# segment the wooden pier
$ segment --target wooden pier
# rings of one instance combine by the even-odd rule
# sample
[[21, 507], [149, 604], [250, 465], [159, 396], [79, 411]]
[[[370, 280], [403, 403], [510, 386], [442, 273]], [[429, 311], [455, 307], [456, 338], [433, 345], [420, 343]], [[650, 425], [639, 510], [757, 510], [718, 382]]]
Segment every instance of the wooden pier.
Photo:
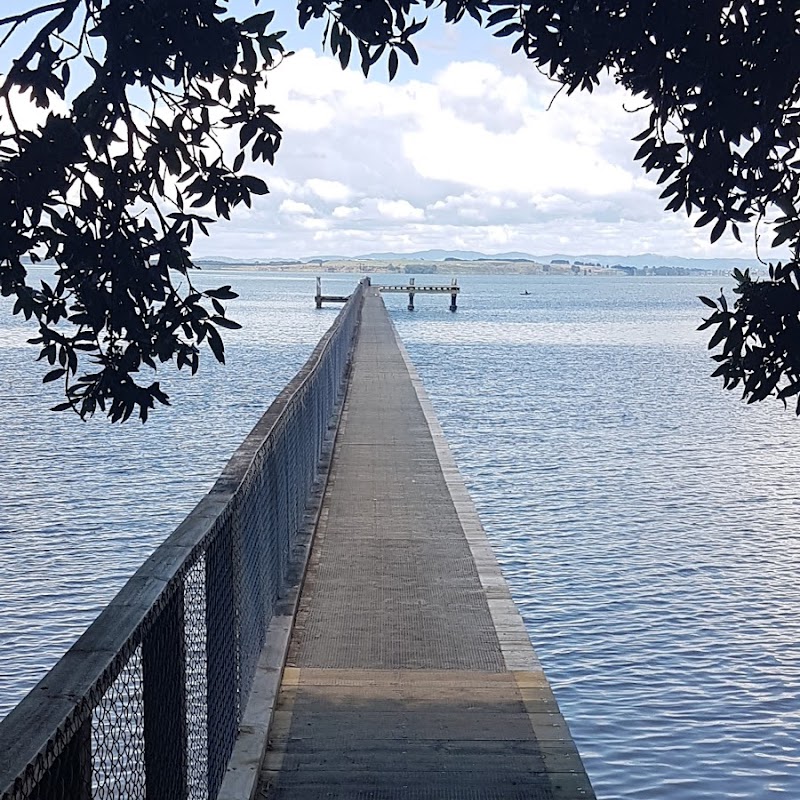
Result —
[[315, 304], [317, 309], [321, 309], [324, 303], [345, 303], [349, 300], [349, 296], [327, 295], [323, 295], [321, 285], [321, 278], [317, 276], [316, 281]]
[[409, 298], [407, 309], [413, 312], [415, 308], [414, 303], [415, 294], [420, 293], [432, 293], [436, 294], [449, 293], [451, 298], [450, 309], [451, 313], [457, 311], [457, 299], [460, 289], [457, 283], [457, 279], [453, 278], [449, 285], [415, 285], [415, 278], [410, 278], [407, 284], [401, 285], [393, 285], [373, 284], [381, 293], [407, 293]]
[[419, 379], [393, 329], [379, 294], [386, 287], [371, 287], [366, 297], [348, 390], [308, 568], [294, 622], [256, 796], [266, 800], [310, 800], [356, 798], [376, 800], [523, 800], [590, 800], [595, 797], [578, 754]]
[[219, 800], [594, 800], [592, 788], [419, 378], [394, 331], [379, 292], [365, 278], [311, 355], [234, 453], [211, 490], [145, 562], [57, 664], [0, 724], [0, 800], [88, 800], [98, 796], [168, 800], [200, 796]]
[[[450, 284], [430, 285], [416, 285], [416, 279], [412, 277], [404, 284], [389, 285], [381, 284], [373, 284], [374, 288], [383, 293], [407, 293], [409, 299], [407, 307], [409, 311], [415, 311], [415, 295], [419, 293], [426, 294], [450, 294], [450, 300], [449, 310], [453, 312], [457, 311], [457, 300], [460, 289], [456, 278], [452, 279]], [[326, 295], [322, 294], [321, 278], [317, 276], [315, 298], [316, 308], [322, 308], [323, 303], [342, 303], [347, 302], [349, 296], [340, 296]]]

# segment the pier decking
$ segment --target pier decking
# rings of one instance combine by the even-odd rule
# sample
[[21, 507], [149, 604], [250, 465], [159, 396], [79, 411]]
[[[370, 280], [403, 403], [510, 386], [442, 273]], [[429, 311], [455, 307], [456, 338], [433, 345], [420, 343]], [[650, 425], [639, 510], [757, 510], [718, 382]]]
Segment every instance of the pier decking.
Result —
[[318, 798], [423, 799], [446, 798], [592, 799], [594, 795], [581, 762], [419, 380], [396, 337], [376, 288], [366, 296], [350, 384], [274, 716], [257, 796], [271, 800], [314, 800]]

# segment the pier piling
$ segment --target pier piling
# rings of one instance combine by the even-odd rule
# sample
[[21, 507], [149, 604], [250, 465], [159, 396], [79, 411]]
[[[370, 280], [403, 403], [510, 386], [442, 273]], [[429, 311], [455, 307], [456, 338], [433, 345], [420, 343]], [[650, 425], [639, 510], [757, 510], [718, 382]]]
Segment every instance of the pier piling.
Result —
[[323, 302], [334, 303], [345, 303], [349, 300], [349, 295], [344, 296], [326, 295], [322, 295], [321, 277], [317, 276], [316, 281], [315, 304], [317, 309], [321, 309], [323, 305]]

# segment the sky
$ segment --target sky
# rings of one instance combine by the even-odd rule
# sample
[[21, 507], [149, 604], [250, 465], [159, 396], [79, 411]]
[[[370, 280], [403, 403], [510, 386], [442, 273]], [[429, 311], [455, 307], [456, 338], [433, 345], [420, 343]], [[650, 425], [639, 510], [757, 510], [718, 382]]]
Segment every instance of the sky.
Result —
[[[700, 257], [755, 257], [752, 233], [743, 235], [743, 244], [727, 234], [713, 246], [708, 242], [709, 228], [695, 229], [693, 219], [664, 211], [659, 188], [632, 159], [639, 145], [630, 140], [645, 127], [647, 116], [640, 103], [607, 80], [598, 91], [567, 96], [520, 55], [510, 55], [507, 39], [495, 39], [468, 18], [455, 26], [432, 24], [417, 41], [422, 64], [416, 68], [403, 58], [396, 80], [388, 83], [383, 63], [365, 80], [357, 64], [343, 72], [336, 61], [321, 51], [322, 24], [313, 22], [300, 34], [292, 0], [274, 3], [262, 2], [257, 10], [277, 9], [276, 27], [288, 29], [287, 44], [296, 51], [271, 73], [263, 100], [277, 106], [285, 137], [274, 167], [260, 164], [248, 170], [266, 179], [271, 194], [256, 199], [252, 209], [240, 208], [231, 219], [211, 226], [212, 237], [195, 241], [194, 256], [223, 256], [252, 259], [330, 255], [352, 256], [375, 251], [411, 251], [431, 248], [480, 250], [489, 253], [514, 250], [538, 254], [623, 254], [654, 253]], [[3, 9], [29, 5], [35, 0], [5, 0]], [[247, 9], [247, 0], [232, 0], [232, 10]]]

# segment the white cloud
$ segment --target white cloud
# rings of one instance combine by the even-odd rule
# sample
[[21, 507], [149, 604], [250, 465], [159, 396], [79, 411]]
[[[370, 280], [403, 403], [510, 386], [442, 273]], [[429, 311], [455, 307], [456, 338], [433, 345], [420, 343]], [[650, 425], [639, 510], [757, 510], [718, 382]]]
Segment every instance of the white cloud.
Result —
[[323, 130], [331, 125], [335, 118], [335, 112], [331, 105], [323, 101], [310, 101], [304, 98], [290, 95], [288, 102], [283, 103], [285, 110], [281, 113], [280, 125], [286, 130], [292, 131], [315, 132]]
[[323, 179], [313, 178], [305, 181], [305, 186], [315, 195], [323, 200], [330, 202], [339, 202], [346, 201], [351, 196], [352, 192], [347, 186], [339, 181], [325, 180]]
[[269, 188], [272, 193], [280, 193], [289, 195], [297, 192], [299, 188], [297, 183], [285, 177], [277, 176], [272, 173], [269, 177]]
[[379, 213], [385, 217], [392, 220], [420, 220], [424, 218], [424, 210], [415, 207], [406, 200], [378, 200], [376, 205]]
[[280, 203], [279, 211], [286, 214], [297, 215], [314, 215], [314, 209], [306, 203], [300, 202], [287, 198]]
[[494, 132], [515, 131], [524, 124], [524, 114], [530, 99], [527, 81], [520, 75], [507, 76], [496, 66], [485, 62], [469, 61], [450, 64], [436, 78], [442, 107], [452, 112], [459, 118], [471, 120]]
[[334, 208], [332, 212], [332, 216], [339, 219], [351, 219], [360, 215], [360, 210], [355, 207], [341, 205]]
[[450, 181], [494, 192], [524, 192], [539, 193], [570, 190], [592, 195], [616, 195], [629, 192], [634, 185], [636, 167], [613, 163], [603, 152], [604, 135], [581, 136], [583, 128], [601, 129], [603, 121], [586, 117], [576, 108], [550, 110], [526, 106], [521, 112], [524, 121], [515, 131], [489, 129], [482, 120], [457, 115], [448, 109], [420, 121], [417, 128], [404, 135], [404, 154], [422, 177]]
[[307, 217], [301, 217], [297, 219], [297, 225], [308, 230], [318, 230], [327, 228], [329, 223], [325, 220], [317, 218]]
[[638, 145], [630, 140], [646, 125], [646, 114], [631, 114], [625, 109], [641, 105], [610, 84], [590, 94], [561, 95], [522, 58], [500, 58], [494, 64], [474, 52], [434, 72], [400, 71], [411, 79], [389, 83], [365, 78], [356, 68], [342, 72], [334, 60], [303, 49], [274, 71], [263, 101], [276, 104], [285, 137], [274, 168], [259, 164], [254, 170], [265, 178], [274, 194], [259, 199], [250, 216], [216, 228], [215, 239], [205, 245], [207, 251], [252, 254], [253, 242], [261, 243], [257, 255], [284, 256], [337, 252], [353, 255], [371, 250], [442, 248], [521, 250], [541, 254], [567, 249], [574, 253], [654, 251], [687, 255], [752, 255], [752, 240], [742, 245], [727, 237], [710, 246], [707, 229], [696, 230], [686, 216], [664, 213], [659, 186], [632, 161]]

